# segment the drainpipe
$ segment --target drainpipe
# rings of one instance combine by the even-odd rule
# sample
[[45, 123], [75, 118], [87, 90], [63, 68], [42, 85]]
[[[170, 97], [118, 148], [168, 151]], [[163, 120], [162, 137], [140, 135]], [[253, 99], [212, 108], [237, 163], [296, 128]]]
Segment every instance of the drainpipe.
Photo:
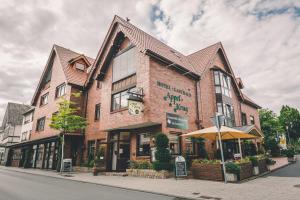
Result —
[[[196, 81], [195, 84], [195, 92], [196, 108], [196, 113], [197, 127], [198, 131], [201, 127], [200, 126], [200, 120], [199, 105], [198, 90], [198, 86], [200, 83], [200, 79]], [[192, 143], [193, 152], [195, 155], [196, 151], [196, 146], [194, 140]]]

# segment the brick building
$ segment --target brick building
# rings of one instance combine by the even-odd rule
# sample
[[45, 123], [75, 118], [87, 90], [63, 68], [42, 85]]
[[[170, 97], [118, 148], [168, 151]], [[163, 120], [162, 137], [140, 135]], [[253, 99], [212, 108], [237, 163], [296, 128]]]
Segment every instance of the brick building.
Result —
[[[88, 125], [84, 133], [73, 133], [68, 135], [65, 156], [73, 159], [75, 165], [92, 160], [97, 152], [104, 151], [105, 167], [107, 171], [121, 171], [126, 169], [129, 160], [152, 160], [154, 149], [154, 137], [156, 133], [163, 132], [169, 137], [171, 153], [175, 155], [188, 152], [193, 155], [199, 154], [199, 144], [189, 139], [181, 139], [180, 135], [203, 128], [212, 126], [211, 118], [218, 111], [226, 116], [225, 125], [239, 129], [262, 137], [257, 109], [261, 108], [241, 91], [244, 86], [242, 80], [235, 76], [224, 49], [221, 43], [217, 43], [206, 48], [189, 55], [184, 55], [141, 30], [122, 18], [115, 16], [95, 60], [85, 56], [55, 45], [52, 50], [47, 64], [32, 101], [32, 106], [35, 106], [33, 125], [33, 132], [30, 140], [12, 148], [12, 149], [29, 148], [34, 150], [32, 157], [32, 167], [53, 168], [57, 152], [58, 138], [59, 133], [49, 128], [49, 118], [57, 111], [56, 100], [57, 95], [64, 95], [68, 99], [72, 98], [71, 93], [81, 91], [82, 95], [80, 99], [74, 99], [81, 109], [81, 115], [87, 117]], [[207, 141], [205, 145], [210, 158], [217, 147], [213, 142]], [[237, 151], [235, 141], [225, 143], [225, 147], [233, 153]]]
[[[125, 169], [129, 160], [144, 159], [150, 160], [153, 155], [154, 137], [157, 132], [164, 132], [169, 138], [171, 151], [174, 155], [186, 152], [197, 154], [198, 149], [197, 144], [187, 139], [183, 141], [179, 135], [202, 128], [212, 126], [210, 119], [216, 112], [223, 113], [226, 117], [225, 125], [232, 127], [240, 128], [247, 125], [247, 131], [251, 133], [261, 135], [259, 119], [257, 110], [259, 106], [242, 93], [243, 84], [240, 78], [236, 78], [221, 43], [218, 43], [187, 56], [182, 54], [134, 26], [130, 23], [116, 16], [111, 25], [100, 50], [96, 58], [88, 80], [86, 84], [87, 96], [87, 119], [89, 123], [85, 133], [85, 159], [89, 159], [102, 147], [107, 150], [105, 156], [107, 170], [114, 170], [121, 171]], [[136, 95], [142, 98], [142, 111], [139, 115], [132, 114], [130, 108], [128, 110], [128, 97]], [[211, 142], [206, 142], [206, 147], [212, 156], [215, 149], [215, 144]], [[228, 142], [227, 147], [235, 151], [235, 142]]]

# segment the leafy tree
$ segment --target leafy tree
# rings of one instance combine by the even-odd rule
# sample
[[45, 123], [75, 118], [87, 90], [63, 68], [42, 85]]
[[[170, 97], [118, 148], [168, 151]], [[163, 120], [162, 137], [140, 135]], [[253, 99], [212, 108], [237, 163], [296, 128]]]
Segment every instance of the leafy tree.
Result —
[[261, 128], [265, 136], [265, 141], [264, 145], [266, 150], [270, 150], [271, 152], [271, 154], [275, 156], [279, 154], [280, 150], [279, 150], [277, 134], [284, 132], [283, 128], [276, 114], [272, 111], [268, 109], [261, 109], [260, 111], [259, 109], [259, 114], [261, 126]]
[[[87, 124], [86, 119], [80, 116], [78, 111], [79, 111], [78, 105], [74, 102], [73, 101], [62, 98], [60, 102], [58, 104], [58, 112], [52, 116], [50, 125], [48, 125], [52, 128], [60, 131], [61, 149], [61, 156], [60, 163], [61, 161], [60, 171], [62, 171], [62, 166], [63, 168], [62, 162], [64, 154], [63, 152], [64, 150], [64, 136], [67, 134], [77, 131], [83, 130], [86, 126]], [[81, 94], [82, 93], [75, 93], [71, 95], [75, 97], [76, 98], [80, 98]]]
[[280, 112], [279, 121], [280, 123], [285, 130], [288, 141], [288, 143], [289, 143], [293, 142], [291, 140], [297, 141], [300, 137], [300, 115], [299, 111], [295, 108], [290, 107], [286, 105], [284, 107], [283, 105]]

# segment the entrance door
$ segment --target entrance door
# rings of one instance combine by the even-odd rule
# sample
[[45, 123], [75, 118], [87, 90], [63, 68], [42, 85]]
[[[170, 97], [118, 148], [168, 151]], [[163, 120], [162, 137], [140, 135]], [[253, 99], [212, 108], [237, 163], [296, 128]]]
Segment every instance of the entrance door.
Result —
[[111, 145], [110, 150], [111, 166], [111, 170], [114, 171], [125, 171], [128, 166], [128, 165], [130, 158], [130, 133], [128, 132], [119, 132], [115, 133], [111, 133], [110, 143]]
[[113, 142], [112, 147], [112, 171], [116, 171], [117, 170], [117, 166], [118, 152], [118, 141], [114, 141], [116, 142]]

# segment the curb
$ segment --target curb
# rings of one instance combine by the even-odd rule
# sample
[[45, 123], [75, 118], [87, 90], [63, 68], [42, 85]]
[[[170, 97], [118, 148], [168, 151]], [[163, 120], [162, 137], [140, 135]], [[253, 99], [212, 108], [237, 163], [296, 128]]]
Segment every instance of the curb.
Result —
[[188, 197], [177, 195], [175, 195], [163, 193], [158, 192], [150, 191], [139, 189], [128, 188], [120, 186], [108, 185], [110, 184], [97, 183], [81, 180], [68, 179], [68, 177], [47, 175], [48, 174], [36, 174], [32, 172], [28, 171], [22, 171], [16, 170], [12, 168], [6, 168], [0, 167], [0, 169], [10, 171], [21, 173], [29, 174], [34, 175], [48, 177], [52, 178], [61, 179], [77, 182], [85, 183], [109, 187], [117, 188], [125, 190], [141, 192], [146, 193], [158, 195], [172, 197], [177, 198], [181, 200], [199, 200], [199, 198]]

